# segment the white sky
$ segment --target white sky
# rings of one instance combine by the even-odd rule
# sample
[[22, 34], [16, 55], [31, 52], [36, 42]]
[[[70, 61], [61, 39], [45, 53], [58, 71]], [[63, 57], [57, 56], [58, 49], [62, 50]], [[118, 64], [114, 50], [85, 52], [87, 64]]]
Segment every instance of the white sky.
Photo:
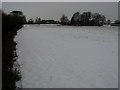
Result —
[[70, 20], [72, 16], [75, 12], [79, 12], [81, 13], [86, 11], [90, 11], [94, 13], [96, 13], [94, 12], [100, 13], [104, 15], [109, 19], [113, 21], [117, 19], [118, 19], [118, 3], [116, 2], [4, 2], [2, 3], [2, 7], [4, 11], [4, 12], [8, 13], [14, 10], [18, 10], [22, 11], [27, 18], [27, 19], [31, 18], [40, 17], [42, 19], [52, 19], [59, 20], [62, 15], [63, 14], [67, 15]]

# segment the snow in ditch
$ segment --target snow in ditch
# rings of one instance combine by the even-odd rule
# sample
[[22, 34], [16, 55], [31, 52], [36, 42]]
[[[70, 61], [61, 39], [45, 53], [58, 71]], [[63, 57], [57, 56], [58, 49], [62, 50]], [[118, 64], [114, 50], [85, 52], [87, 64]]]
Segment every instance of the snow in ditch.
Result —
[[16, 35], [15, 40], [18, 43], [17, 47], [18, 61], [21, 66], [21, 70], [22, 74], [21, 84], [23, 88], [117, 88], [118, 86], [118, 31], [117, 27], [82, 27], [84, 26], [78, 27], [66, 26], [44, 25], [26, 25], [25, 27], [18, 31], [17, 37]]

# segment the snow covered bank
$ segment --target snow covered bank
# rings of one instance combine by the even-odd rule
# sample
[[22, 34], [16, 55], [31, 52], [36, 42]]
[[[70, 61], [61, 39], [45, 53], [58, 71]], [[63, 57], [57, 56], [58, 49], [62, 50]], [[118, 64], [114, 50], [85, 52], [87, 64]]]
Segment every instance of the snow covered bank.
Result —
[[22, 76], [22, 84], [23, 88], [117, 88], [118, 86], [118, 31], [117, 27], [83, 27], [85, 26], [78, 27], [66, 26], [62, 26], [46, 25], [48, 26], [42, 25], [28, 25], [18, 31], [18, 34], [15, 39], [18, 44], [17, 48], [18, 60], [21, 66]]

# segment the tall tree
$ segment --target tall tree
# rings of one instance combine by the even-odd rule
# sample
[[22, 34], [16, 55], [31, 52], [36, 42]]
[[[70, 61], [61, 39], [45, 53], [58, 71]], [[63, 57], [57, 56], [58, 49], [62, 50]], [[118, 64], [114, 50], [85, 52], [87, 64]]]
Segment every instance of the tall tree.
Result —
[[92, 14], [91, 12], [83, 12], [83, 14], [81, 16], [81, 25], [85, 25], [86, 26], [90, 25], [91, 18]]
[[69, 18], [68, 20], [67, 15], [66, 17], [64, 13], [60, 19], [62, 25], [66, 25], [69, 24]]
[[16, 24], [22, 24], [26, 23], [26, 18], [23, 14], [23, 12], [19, 11], [13, 11], [11, 12], [10, 12], [9, 16], [10, 16], [12, 20], [16, 20], [13, 22], [16, 22]]
[[79, 12], [75, 12], [77, 13], [74, 13], [71, 19], [71, 24], [73, 25], [77, 25], [77, 27], [80, 23], [81, 17]]
[[103, 25], [105, 23], [106, 19], [106, 17], [105, 16], [98, 13], [94, 13], [93, 16], [92, 20], [94, 21], [94, 25], [97, 26]]

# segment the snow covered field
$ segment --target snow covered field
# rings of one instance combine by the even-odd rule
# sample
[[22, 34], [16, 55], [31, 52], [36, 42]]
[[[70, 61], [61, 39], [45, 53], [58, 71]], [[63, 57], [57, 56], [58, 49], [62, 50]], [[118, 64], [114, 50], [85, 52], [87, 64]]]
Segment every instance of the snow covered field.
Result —
[[101, 27], [88, 27], [90, 26], [84, 27], [85, 26], [78, 27], [66, 26], [44, 25], [27, 25], [22, 28], [22, 29], [18, 31], [18, 35], [14, 38], [17, 43], [17, 47], [18, 61], [21, 66], [22, 78], [22, 84], [21, 84], [23, 88], [117, 88], [118, 86], [118, 31], [117, 27], [106, 27], [108, 26]]

